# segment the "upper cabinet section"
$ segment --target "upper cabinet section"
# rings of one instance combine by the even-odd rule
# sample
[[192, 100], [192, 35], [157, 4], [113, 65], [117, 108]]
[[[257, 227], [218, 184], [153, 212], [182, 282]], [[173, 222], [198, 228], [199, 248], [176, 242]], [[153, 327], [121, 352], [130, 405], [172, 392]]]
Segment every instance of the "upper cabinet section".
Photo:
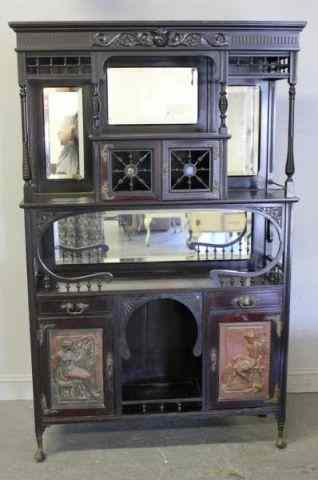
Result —
[[287, 80], [289, 88], [288, 150], [286, 154], [286, 182], [282, 190], [282, 198], [290, 196], [293, 189], [294, 161], [293, 145], [296, 72], [299, 37], [305, 22], [53, 22], [19, 22], [9, 24], [17, 34], [18, 69], [21, 103], [23, 135], [23, 176], [25, 183], [25, 203], [31, 206], [40, 202], [52, 205], [57, 199], [59, 205], [68, 204], [69, 197], [83, 205], [132, 205], [147, 203], [162, 205], [173, 202], [205, 203], [226, 200], [230, 190], [264, 191], [264, 199], [275, 181], [272, 177], [275, 128], [275, 85], [277, 80]]

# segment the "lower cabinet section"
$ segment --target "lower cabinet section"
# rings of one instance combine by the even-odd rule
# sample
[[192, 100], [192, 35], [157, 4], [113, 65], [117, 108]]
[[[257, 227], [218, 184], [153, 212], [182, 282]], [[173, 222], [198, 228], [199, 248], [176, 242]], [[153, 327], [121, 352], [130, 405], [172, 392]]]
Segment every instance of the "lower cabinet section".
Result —
[[279, 389], [281, 382], [281, 339], [283, 328], [281, 317], [274, 307], [268, 307], [268, 312], [247, 309], [225, 310], [210, 308], [208, 316], [204, 313], [204, 292], [193, 291], [185, 293], [160, 293], [120, 296], [114, 299], [114, 309], [101, 315], [71, 318], [67, 317], [41, 317], [39, 321], [38, 340], [40, 347], [40, 383], [42, 414], [67, 421], [102, 418], [106, 415], [182, 413], [228, 409], [237, 410], [248, 408], [276, 407], [279, 403]]
[[234, 314], [210, 315], [208, 322], [208, 348], [207, 383], [208, 408], [242, 408], [250, 406], [259, 406], [269, 403], [274, 403], [278, 400], [277, 396], [279, 387], [279, 338], [281, 334], [281, 319], [279, 314], [247, 313]]
[[104, 413], [113, 413], [113, 362], [112, 329], [110, 318], [95, 319], [89, 319], [59, 319], [54, 323], [45, 323], [41, 325], [42, 333], [41, 355], [42, 381], [43, 386], [42, 403], [47, 405], [43, 413], [48, 414], [57, 414], [63, 412], [81, 415], [89, 410], [100, 411]]

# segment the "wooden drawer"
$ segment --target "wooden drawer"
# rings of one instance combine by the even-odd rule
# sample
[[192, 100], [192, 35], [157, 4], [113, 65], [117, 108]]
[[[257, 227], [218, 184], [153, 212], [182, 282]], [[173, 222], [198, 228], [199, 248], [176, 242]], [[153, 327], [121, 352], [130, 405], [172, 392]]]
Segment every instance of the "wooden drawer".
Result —
[[38, 303], [39, 314], [41, 315], [64, 316], [75, 317], [83, 315], [100, 314], [111, 311], [113, 302], [112, 297], [104, 296], [106, 297], [66, 297], [62, 299], [41, 299]]
[[281, 307], [282, 303], [282, 287], [266, 289], [253, 288], [231, 289], [221, 291], [217, 291], [208, 294], [208, 309], [240, 309], [244, 310], [249, 309], [254, 309], [270, 307]]

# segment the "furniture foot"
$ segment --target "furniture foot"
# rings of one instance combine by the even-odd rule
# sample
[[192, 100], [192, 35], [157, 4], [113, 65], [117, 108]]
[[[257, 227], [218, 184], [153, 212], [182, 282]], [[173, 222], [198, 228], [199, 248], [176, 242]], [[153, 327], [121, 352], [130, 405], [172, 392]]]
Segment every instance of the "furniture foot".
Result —
[[37, 450], [34, 456], [34, 458], [37, 463], [41, 463], [42, 462], [45, 460], [46, 456], [43, 449], [43, 440], [42, 436], [43, 434], [41, 433], [36, 436], [38, 449]]
[[277, 434], [276, 442], [276, 446], [278, 449], [282, 449], [286, 448], [287, 444], [287, 442], [284, 433], [285, 422], [282, 422], [278, 421], [277, 424], [278, 431]]

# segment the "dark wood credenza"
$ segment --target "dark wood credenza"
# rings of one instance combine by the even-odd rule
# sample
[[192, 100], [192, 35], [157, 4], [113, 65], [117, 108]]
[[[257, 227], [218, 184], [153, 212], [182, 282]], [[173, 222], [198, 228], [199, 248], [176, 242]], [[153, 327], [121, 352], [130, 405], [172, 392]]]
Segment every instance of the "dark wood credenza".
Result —
[[[18, 72], [22, 113], [24, 198], [21, 205], [25, 213], [26, 244], [36, 440], [38, 445], [35, 460], [44, 461], [42, 437], [46, 428], [60, 423], [102, 422], [112, 418], [159, 415], [274, 415], [278, 424], [277, 447], [285, 448], [286, 389], [290, 294], [291, 222], [293, 204], [298, 200], [294, 193], [294, 112], [297, 58], [303, 22], [17, 22], [9, 25], [17, 34]], [[275, 128], [276, 84], [283, 79], [289, 86], [288, 152], [285, 167], [286, 181], [282, 186], [273, 179]]]

